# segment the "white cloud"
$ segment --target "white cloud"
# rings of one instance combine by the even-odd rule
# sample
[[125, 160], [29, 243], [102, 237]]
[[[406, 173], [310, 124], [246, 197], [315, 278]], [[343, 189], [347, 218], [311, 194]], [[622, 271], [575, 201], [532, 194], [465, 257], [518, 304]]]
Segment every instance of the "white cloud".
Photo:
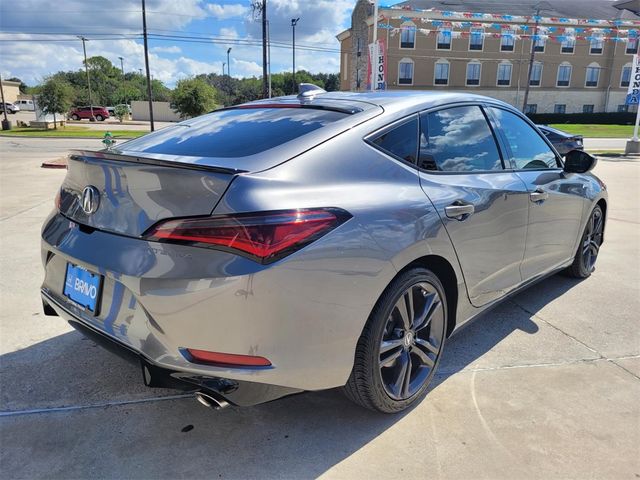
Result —
[[167, 53], [174, 54], [181, 53], [182, 51], [180, 47], [173, 45], [175, 46], [163, 47], [154, 47], [150, 49], [151, 52], [158, 53]]
[[249, 11], [249, 7], [239, 4], [220, 4], [212, 3], [207, 5], [207, 9], [215, 19], [222, 20], [246, 15]]

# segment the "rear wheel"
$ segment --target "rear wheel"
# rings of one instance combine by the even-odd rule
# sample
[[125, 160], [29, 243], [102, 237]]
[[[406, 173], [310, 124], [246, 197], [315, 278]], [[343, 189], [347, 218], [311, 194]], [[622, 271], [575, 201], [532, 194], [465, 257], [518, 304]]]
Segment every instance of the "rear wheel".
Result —
[[344, 388], [346, 395], [353, 401], [367, 408], [386, 413], [394, 413], [405, 409], [420, 399], [426, 391], [436, 370], [444, 344], [447, 320], [446, 298], [441, 282], [430, 270], [417, 268], [401, 274], [389, 285], [377, 303], [369, 318], [357, 345], [354, 366], [350, 377]]
[[80, 120], [80, 117], [76, 114], [74, 114], [71, 116], [72, 120], [76, 121]]
[[603, 240], [604, 220], [603, 212], [600, 206], [596, 205], [591, 214], [587, 223], [572, 265], [567, 270], [568, 274], [576, 278], [588, 278], [595, 269], [595, 265], [601, 244]]
[[101, 114], [100, 116], [99, 114], [95, 116], [96, 120], [101, 122], [105, 120], [105, 119]]

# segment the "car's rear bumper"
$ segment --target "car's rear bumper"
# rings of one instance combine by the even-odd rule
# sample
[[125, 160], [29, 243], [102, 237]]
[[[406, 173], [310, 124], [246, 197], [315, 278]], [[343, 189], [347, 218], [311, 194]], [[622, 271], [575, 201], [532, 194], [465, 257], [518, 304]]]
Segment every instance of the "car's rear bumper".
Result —
[[[88, 327], [141, 356], [151, 364], [172, 372], [172, 377], [212, 378], [260, 384], [270, 396], [274, 385], [285, 388], [276, 393], [326, 389], [345, 385], [352, 368], [356, 344], [366, 320], [378, 297], [395, 273], [392, 265], [384, 261], [363, 261], [364, 249], [380, 248], [374, 243], [360, 240], [362, 233], [357, 222], [347, 222], [333, 232], [285, 260], [266, 266], [233, 254], [209, 249], [158, 243], [81, 227], [58, 213], [53, 213], [45, 223], [42, 234], [42, 256], [45, 272], [42, 290], [45, 301], [62, 317]], [[103, 276], [101, 301], [95, 314], [84, 309], [64, 295], [65, 274], [68, 262]], [[264, 357], [272, 363], [266, 367], [244, 367], [196, 363], [184, 353], [186, 349]]]
[[149, 387], [175, 389], [187, 391], [199, 391], [238, 406], [250, 406], [266, 402], [289, 395], [301, 392], [303, 390], [252, 382], [235, 380], [197, 373], [174, 370], [163, 366], [148, 358], [142, 353], [119, 341], [87, 323], [60, 304], [49, 294], [45, 290], [41, 292], [45, 314], [52, 315], [57, 315], [67, 320], [71, 326], [104, 348], [140, 367], [142, 379], [145, 385]]

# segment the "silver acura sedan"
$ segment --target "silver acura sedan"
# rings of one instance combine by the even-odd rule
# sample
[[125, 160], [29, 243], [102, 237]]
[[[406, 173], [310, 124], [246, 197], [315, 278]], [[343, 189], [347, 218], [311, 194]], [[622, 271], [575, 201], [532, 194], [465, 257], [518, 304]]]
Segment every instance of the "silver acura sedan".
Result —
[[73, 151], [54, 209], [42, 229], [42, 258], [46, 272], [41, 292], [46, 315], [59, 315], [90, 337], [139, 363], [147, 386], [192, 389], [206, 406], [253, 405], [298, 392], [343, 387], [347, 396], [362, 406], [382, 412], [397, 412], [422, 399], [434, 375], [447, 338], [475, 317], [508, 296], [561, 269], [580, 279], [591, 275], [603, 238], [607, 207], [606, 186], [590, 172], [597, 161], [583, 151], [568, 152], [564, 162], [548, 140], [521, 113], [504, 103], [478, 95], [432, 92], [330, 93], [305, 84], [300, 95], [254, 102], [212, 112], [103, 151]]

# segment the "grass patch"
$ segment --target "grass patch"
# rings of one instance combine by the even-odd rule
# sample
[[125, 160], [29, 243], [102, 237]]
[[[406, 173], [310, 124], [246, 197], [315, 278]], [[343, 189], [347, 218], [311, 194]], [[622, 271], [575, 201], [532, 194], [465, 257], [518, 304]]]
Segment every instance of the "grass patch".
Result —
[[583, 135], [584, 137], [603, 138], [630, 138], [633, 134], [634, 125], [619, 125], [597, 124], [550, 124], [551, 127], [576, 135]]
[[[60, 138], [71, 137], [94, 138], [103, 138], [107, 130], [94, 130], [87, 127], [80, 127], [73, 126], [55, 129], [15, 128], [11, 130], [0, 132], [1, 135], [21, 137], [56, 137]], [[139, 137], [150, 132], [144, 131], [122, 130], [109, 130], [116, 139], [127, 139]]]

